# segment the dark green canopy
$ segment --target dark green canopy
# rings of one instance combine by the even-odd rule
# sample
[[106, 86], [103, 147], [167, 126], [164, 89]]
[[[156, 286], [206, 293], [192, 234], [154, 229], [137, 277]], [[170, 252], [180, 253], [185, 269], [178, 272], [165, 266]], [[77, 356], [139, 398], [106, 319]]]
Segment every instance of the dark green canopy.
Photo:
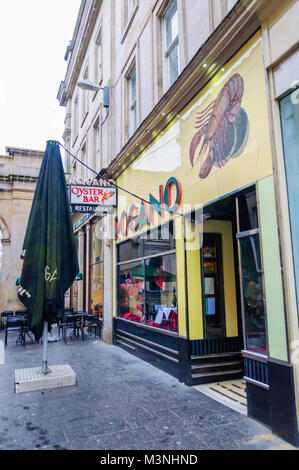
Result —
[[70, 207], [59, 145], [57, 141], [48, 141], [38, 179], [24, 241], [22, 256], [24, 260], [20, 284], [18, 291], [19, 298], [27, 308], [32, 331], [33, 331], [37, 340], [42, 336], [44, 320], [48, 322], [49, 326], [58, 318], [62, 316], [64, 305], [64, 294], [71, 285], [79, 271], [76, 247], [70, 212]]

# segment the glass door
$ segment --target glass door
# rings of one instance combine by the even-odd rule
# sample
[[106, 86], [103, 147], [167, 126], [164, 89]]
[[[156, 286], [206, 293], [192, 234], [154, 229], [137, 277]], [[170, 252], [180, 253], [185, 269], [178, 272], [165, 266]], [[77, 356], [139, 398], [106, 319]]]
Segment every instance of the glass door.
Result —
[[203, 284], [204, 309], [205, 327], [206, 337], [217, 336], [225, 336], [224, 307], [223, 275], [222, 262], [221, 235], [204, 233], [203, 238], [202, 258], [204, 286]]
[[246, 350], [265, 355], [268, 355], [268, 350], [266, 330], [266, 314], [264, 302], [264, 293], [262, 269], [261, 264], [260, 241], [258, 224], [256, 195], [255, 190], [241, 195], [236, 198], [238, 219], [238, 232], [236, 235], [238, 242], [240, 282], [241, 287], [242, 307], [244, 342]]

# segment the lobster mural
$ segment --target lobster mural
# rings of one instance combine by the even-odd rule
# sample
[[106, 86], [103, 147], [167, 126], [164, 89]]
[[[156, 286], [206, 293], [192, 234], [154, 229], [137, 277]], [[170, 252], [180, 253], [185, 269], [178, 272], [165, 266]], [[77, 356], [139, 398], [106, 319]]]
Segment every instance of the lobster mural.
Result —
[[[240, 155], [245, 145], [248, 134], [248, 118], [246, 112], [241, 106], [244, 89], [244, 82], [242, 77], [237, 72], [228, 80], [221, 90], [216, 100], [210, 103], [203, 111], [198, 113], [195, 129], [199, 129], [194, 136], [190, 145], [189, 154], [191, 164], [193, 168], [200, 158], [208, 149], [208, 154], [205, 160], [201, 165], [199, 177], [203, 179], [209, 175], [213, 165], [222, 168], [232, 156], [234, 158]], [[203, 138], [203, 142], [196, 159], [195, 153]]]

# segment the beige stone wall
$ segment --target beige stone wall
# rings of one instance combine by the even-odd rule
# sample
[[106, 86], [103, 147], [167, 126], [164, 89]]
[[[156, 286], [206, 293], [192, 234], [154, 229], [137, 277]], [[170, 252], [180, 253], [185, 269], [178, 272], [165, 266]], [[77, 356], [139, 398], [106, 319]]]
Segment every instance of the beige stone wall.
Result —
[[[86, 147], [86, 163], [97, 170], [108, 165], [126, 143], [128, 139], [127, 85], [126, 74], [134, 59], [136, 63], [137, 81], [137, 126], [147, 117], [169, 87], [165, 70], [165, 59], [163, 49], [163, 12], [170, 2], [166, 0], [136, 0], [136, 6], [130, 19], [125, 23], [125, 0], [103, 0], [90, 37], [80, 64], [73, 68], [67, 75], [66, 89], [71, 88], [66, 105], [66, 128], [65, 139], [71, 152], [76, 155], [82, 155], [81, 149]], [[236, 0], [202, 0], [198, 3], [191, 0], [178, 1], [179, 25], [179, 45], [180, 71], [182, 71], [219, 23], [236, 2]], [[95, 82], [96, 54], [96, 43], [100, 30], [102, 47], [102, 77], [101, 86], [111, 85], [111, 102], [109, 112], [102, 107], [103, 92], [86, 91], [70, 85], [76, 73], [81, 80], [88, 66], [88, 80]], [[69, 66], [84, 46], [83, 30], [92, 20], [91, 0], [87, 0], [77, 36], [73, 38], [75, 42], [74, 50], [69, 57]], [[98, 118], [100, 123], [100, 154], [95, 162], [95, 138], [94, 125]], [[91, 177], [91, 172], [72, 162], [72, 176]], [[87, 113], [83, 112], [85, 98], [87, 102]], [[75, 104], [78, 99], [77, 110]]]
[[[0, 192], [0, 228], [2, 232], [2, 248], [3, 252], [2, 265], [0, 272], [0, 313], [4, 310], [11, 310], [24, 309], [23, 304], [18, 299], [17, 294], [16, 279], [21, 276], [22, 262], [20, 256], [22, 251], [22, 247], [36, 184], [32, 177], [37, 177], [42, 158], [42, 152], [30, 154], [30, 151], [24, 151], [24, 156], [20, 152], [19, 148], [15, 156], [0, 156], [0, 186], [2, 190]], [[27, 180], [23, 177], [27, 175]]]

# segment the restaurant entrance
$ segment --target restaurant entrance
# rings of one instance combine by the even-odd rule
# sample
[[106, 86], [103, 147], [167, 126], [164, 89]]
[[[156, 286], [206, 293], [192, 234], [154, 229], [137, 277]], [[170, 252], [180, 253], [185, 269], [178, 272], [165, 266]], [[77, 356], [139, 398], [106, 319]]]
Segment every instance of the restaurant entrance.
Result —
[[[267, 343], [263, 279], [261, 261], [258, 208], [256, 188], [252, 186], [204, 207], [201, 224], [195, 220], [195, 213], [186, 222], [186, 261], [188, 296], [189, 335], [191, 346], [191, 371], [190, 384], [194, 385], [216, 381], [240, 378], [245, 375], [246, 358], [257, 354], [259, 360], [266, 360], [268, 348]], [[190, 233], [198, 231], [195, 245]], [[196, 275], [201, 274], [201, 283]]]

